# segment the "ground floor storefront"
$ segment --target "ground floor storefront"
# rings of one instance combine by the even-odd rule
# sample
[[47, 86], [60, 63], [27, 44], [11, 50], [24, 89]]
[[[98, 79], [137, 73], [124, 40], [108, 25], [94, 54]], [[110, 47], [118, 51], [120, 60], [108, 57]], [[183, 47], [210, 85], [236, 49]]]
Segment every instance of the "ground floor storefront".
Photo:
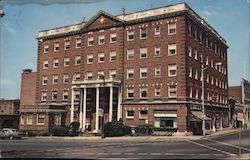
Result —
[[18, 129], [19, 127], [19, 115], [0, 115], [0, 130], [4, 128], [11, 128]]

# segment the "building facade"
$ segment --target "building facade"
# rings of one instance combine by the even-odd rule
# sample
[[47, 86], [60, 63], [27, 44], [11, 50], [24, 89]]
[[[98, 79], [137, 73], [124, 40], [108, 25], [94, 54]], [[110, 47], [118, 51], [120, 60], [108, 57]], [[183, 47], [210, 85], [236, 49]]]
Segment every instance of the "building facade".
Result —
[[12, 100], [0, 99], [0, 131], [3, 128], [13, 128], [18, 129], [19, 125], [19, 111], [20, 101], [18, 99]]
[[[38, 112], [44, 111], [44, 120], [48, 117], [48, 128], [54, 125], [68, 125], [73, 121], [79, 121], [81, 130], [86, 131], [99, 132], [102, 125], [102, 117], [105, 122], [122, 119], [125, 125], [136, 126], [142, 124], [148, 124], [159, 130], [173, 130], [183, 132], [201, 130], [202, 110], [202, 76], [205, 80], [204, 91], [206, 122], [207, 130], [228, 127], [228, 107], [227, 48], [226, 41], [208, 24], [185, 3], [179, 4], [114, 16], [104, 11], [100, 11], [86, 22], [43, 31], [39, 32], [38, 41], [38, 53], [36, 78], [35, 102], [32, 109], [27, 109], [24, 113], [31, 113], [38, 116]], [[203, 77], [202, 73], [202, 65], [205, 66]]]

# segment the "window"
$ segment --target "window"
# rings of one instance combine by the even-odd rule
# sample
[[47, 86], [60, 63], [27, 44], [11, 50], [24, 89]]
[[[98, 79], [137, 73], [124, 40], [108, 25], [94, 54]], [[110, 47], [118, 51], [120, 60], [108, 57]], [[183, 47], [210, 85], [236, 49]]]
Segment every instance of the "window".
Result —
[[69, 65], [70, 59], [68, 58], [64, 58], [64, 67], [68, 67]]
[[201, 52], [200, 57], [200, 62], [203, 63], [203, 56]]
[[155, 47], [155, 54], [156, 58], [158, 56], [160, 56], [160, 47]]
[[111, 51], [110, 54], [110, 62], [112, 62], [116, 61], [116, 52], [115, 51]]
[[147, 78], [147, 68], [140, 68], [140, 78]]
[[43, 113], [38, 113], [37, 116], [37, 125], [44, 125], [45, 123], [45, 114]]
[[176, 55], [176, 44], [169, 44], [168, 47], [168, 55]]
[[209, 83], [209, 75], [207, 73], [207, 79], [206, 77], [207, 81], [206, 79], [207, 83]]
[[189, 70], [189, 77], [192, 78], [192, 67], [190, 67]]
[[104, 76], [104, 71], [102, 69], [101, 71], [98, 71], [97, 75], [98, 73], [98, 78], [101, 79], [101, 75]]
[[81, 48], [81, 39], [76, 39], [76, 48]]
[[141, 59], [146, 58], [147, 58], [147, 48], [140, 48], [140, 57]]
[[189, 93], [189, 97], [192, 98], [193, 98], [192, 93], [192, 88], [190, 87]]
[[126, 118], [129, 119], [133, 119], [134, 117], [134, 111], [133, 110], [130, 110], [126, 111]]
[[192, 27], [192, 26], [189, 22], [188, 24], [188, 35], [191, 35]]
[[48, 53], [49, 51], [49, 45], [44, 45], [44, 53]]
[[168, 76], [170, 77], [178, 75], [177, 74], [177, 68], [176, 64], [169, 64], [168, 67]]
[[57, 100], [58, 96], [57, 98], [57, 90], [53, 90], [55, 91], [52, 91], [52, 101], [53, 101]]
[[133, 60], [134, 58], [134, 50], [127, 50], [127, 60]]
[[78, 100], [80, 99], [80, 92], [81, 91], [77, 90], [75, 92], [75, 99]]
[[65, 48], [63, 49], [68, 50], [70, 49], [70, 42], [71, 41], [67, 40], [65, 42]]
[[20, 123], [21, 125], [25, 124], [25, 118], [23, 114], [21, 114], [20, 117]]
[[211, 79], [211, 83], [213, 86], [214, 82], [214, 77], [212, 75]]
[[127, 91], [127, 96], [128, 100], [129, 98], [133, 98], [134, 96], [134, 89], [132, 88], [128, 88]]
[[66, 100], [67, 101], [69, 97], [68, 95], [68, 91], [63, 91], [63, 100]]
[[98, 63], [104, 63], [104, 53], [99, 53], [98, 56]]
[[87, 64], [92, 64], [93, 62], [93, 54], [89, 54], [91, 55], [87, 55]]
[[141, 28], [140, 31], [140, 39], [146, 39], [147, 37], [147, 29], [145, 28]]
[[66, 84], [69, 82], [69, 75], [68, 74], [64, 74], [63, 77], [63, 83]]
[[158, 25], [156, 26], [155, 27], [155, 35], [160, 35], [160, 26]]
[[206, 65], [210, 64], [209, 63], [209, 60], [207, 55], [206, 60]]
[[156, 67], [155, 68], [155, 77], [160, 77], [161, 75], [161, 68], [162, 67], [158, 66]]
[[140, 98], [147, 98], [147, 88], [140, 88]]
[[116, 33], [110, 33], [110, 43], [115, 43], [116, 41]]
[[103, 45], [104, 44], [105, 36], [106, 35], [99, 35], [98, 39], [98, 43], [99, 45]]
[[214, 66], [213, 60], [211, 58], [211, 68], [215, 67]]
[[199, 94], [198, 89], [196, 89], [196, 93], [195, 98], [198, 99], [199, 98]]
[[160, 96], [160, 87], [156, 87], [155, 90], [155, 96], [158, 96], [156, 97]]
[[30, 125], [33, 123], [33, 113], [28, 113], [27, 116], [27, 124]]
[[198, 70], [196, 68], [195, 73], [195, 79], [198, 79]]
[[176, 24], [174, 23], [170, 24], [168, 24], [168, 33], [169, 35], [177, 33], [176, 32]]
[[81, 61], [81, 56], [76, 56], [75, 59], [75, 65], [80, 65]]
[[127, 79], [133, 79], [134, 75], [134, 69], [127, 69]]
[[147, 119], [148, 116], [147, 111], [148, 110], [140, 110], [139, 113], [139, 119]]
[[59, 60], [58, 59], [54, 59], [53, 62], [53, 68], [58, 68], [59, 66]]
[[74, 78], [76, 80], [80, 80], [80, 78], [81, 74], [79, 73], [75, 73]]
[[88, 37], [88, 46], [93, 46], [94, 42], [94, 38], [92, 37]]
[[87, 72], [87, 79], [89, 80], [93, 79], [93, 73], [91, 72]]
[[54, 117], [54, 125], [57, 126], [61, 126], [61, 114], [55, 114]]
[[53, 75], [52, 77], [53, 81], [52, 82], [53, 84], [57, 84], [58, 82], [58, 75]]
[[192, 57], [192, 47], [190, 46], [188, 46], [188, 53], [189, 57]]
[[127, 31], [127, 41], [133, 41], [134, 39], [134, 31]]
[[43, 61], [43, 69], [48, 69], [48, 60], [44, 60], [46, 61]]
[[197, 60], [198, 58], [198, 53], [196, 49], [194, 51], [195, 54], [194, 59]]
[[47, 99], [47, 92], [46, 91], [42, 91], [41, 100], [42, 101], [46, 101]]
[[170, 85], [168, 91], [169, 89], [169, 97], [177, 97], [177, 86], [175, 85]]
[[55, 52], [59, 51], [59, 43], [54, 43], [54, 52]]
[[47, 85], [48, 81], [48, 76], [42, 76], [42, 85]]
[[109, 71], [109, 75], [111, 78], [115, 78], [116, 76], [116, 70], [111, 70]]

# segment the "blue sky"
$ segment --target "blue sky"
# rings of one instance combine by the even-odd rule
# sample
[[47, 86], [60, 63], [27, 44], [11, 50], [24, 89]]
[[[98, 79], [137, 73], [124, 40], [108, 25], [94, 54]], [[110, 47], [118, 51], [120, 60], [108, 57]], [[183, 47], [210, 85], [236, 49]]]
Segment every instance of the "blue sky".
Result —
[[250, 30], [249, 25], [250, 24], [249, 17], [249, 3], [245, 0], [62, 0], [63, 4], [58, 0], [45, 1], [43, 0], [4, 0], [3, 5], [3, 9], [6, 15], [1, 20], [1, 49], [1, 60], [0, 67], [1, 71], [0, 78], [0, 98], [11, 99], [20, 97], [20, 86], [22, 69], [29, 68], [36, 72], [37, 44], [36, 36], [37, 37], [39, 31], [52, 28], [80, 22], [83, 19], [88, 20], [100, 10], [104, 10], [114, 15], [122, 14], [121, 13], [123, 7], [127, 13], [151, 8], [164, 6], [181, 2], [185, 2], [197, 13], [204, 19], [226, 40], [229, 47], [228, 52], [228, 71], [229, 85], [239, 85], [242, 77], [249, 80], [249, 34]]

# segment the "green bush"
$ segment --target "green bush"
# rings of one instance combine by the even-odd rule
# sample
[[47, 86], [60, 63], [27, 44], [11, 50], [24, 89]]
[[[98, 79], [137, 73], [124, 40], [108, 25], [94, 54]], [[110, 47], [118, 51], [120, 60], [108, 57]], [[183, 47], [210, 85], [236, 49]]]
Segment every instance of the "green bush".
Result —
[[106, 123], [104, 126], [104, 136], [107, 137], [121, 136], [130, 134], [131, 130], [132, 129], [128, 126], [124, 126], [123, 123], [123, 121], [119, 120], [120, 121], [115, 121]]
[[46, 130], [40, 132], [39, 131], [38, 136], [50, 136], [50, 133]]
[[135, 128], [135, 133], [141, 135], [152, 135], [153, 133], [153, 127], [152, 126], [147, 124], [142, 124], [144, 125], [140, 125]]
[[26, 132], [28, 137], [33, 137], [38, 135], [38, 133], [34, 131], [28, 131]]
[[69, 131], [69, 128], [67, 127], [53, 127], [51, 130], [52, 135], [55, 136], [67, 136]]

